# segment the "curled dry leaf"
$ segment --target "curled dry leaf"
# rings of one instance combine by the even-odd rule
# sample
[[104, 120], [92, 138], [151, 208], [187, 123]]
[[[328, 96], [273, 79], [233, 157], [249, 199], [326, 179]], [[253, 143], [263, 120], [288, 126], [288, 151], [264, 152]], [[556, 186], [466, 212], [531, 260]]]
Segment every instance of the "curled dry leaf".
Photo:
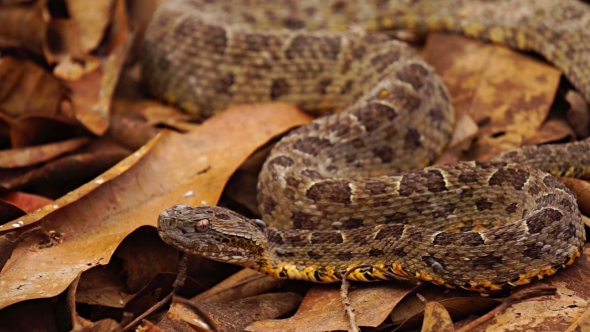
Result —
[[116, 31], [115, 35], [109, 36], [109, 45], [104, 46], [110, 51], [104, 60], [103, 65], [95, 71], [86, 74], [77, 80], [68, 82], [73, 110], [76, 117], [88, 130], [97, 135], [102, 135], [108, 127], [109, 123], [109, 111], [114, 90], [125, 60], [127, 52], [133, 40], [133, 35], [129, 33], [129, 24], [125, 10], [124, 1], [118, 0], [115, 3], [113, 21], [111, 31]]
[[[178, 270], [178, 252], [160, 240], [156, 232], [135, 232], [128, 236], [125, 240], [117, 249], [117, 257], [123, 261], [126, 276], [127, 290], [134, 293], [138, 291], [152, 279], [156, 275], [161, 272], [173, 272]], [[143, 253], [140, 255], [136, 254], [139, 252]]]
[[4, 282], [0, 284], [0, 308], [27, 299], [54, 296], [62, 292], [79, 273], [94, 266], [107, 264], [112, 254], [124, 237], [140, 226], [149, 225], [155, 226], [159, 213], [170, 206], [181, 203], [193, 205], [215, 204], [221, 194], [226, 181], [239, 165], [258, 147], [276, 135], [291, 127], [308, 123], [310, 117], [283, 103], [234, 108], [208, 120], [196, 130], [184, 135], [165, 131], [139, 150], [100, 176], [48, 205], [6, 225], [0, 226], [0, 230], [12, 229], [12, 224], [25, 225], [40, 222], [44, 228], [54, 230], [63, 235], [63, 243], [34, 251], [36, 240], [28, 238], [16, 248], [11, 258], [0, 274]]

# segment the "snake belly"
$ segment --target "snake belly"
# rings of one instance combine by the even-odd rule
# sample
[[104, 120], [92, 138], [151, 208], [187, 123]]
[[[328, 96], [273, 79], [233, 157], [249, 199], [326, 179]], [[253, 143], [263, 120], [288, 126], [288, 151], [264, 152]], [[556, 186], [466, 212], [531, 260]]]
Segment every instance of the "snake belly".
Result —
[[590, 6], [577, 1], [435, 1], [370, 1], [365, 3], [350, 1], [216, 1], [171, 0], [160, 6], [146, 33], [142, 56], [143, 74], [151, 90], [160, 97], [204, 118], [233, 104], [278, 100], [296, 103], [302, 109], [321, 116], [309, 125], [293, 131], [276, 144], [264, 165], [258, 181], [259, 210], [265, 223], [292, 224], [294, 229], [270, 228], [221, 208], [174, 207], [162, 213], [159, 220], [160, 237], [178, 249], [215, 259], [240, 264], [275, 276], [324, 282], [340, 280], [347, 270], [362, 263], [374, 266], [350, 274], [350, 280], [387, 279], [377, 267], [399, 276], [416, 278], [442, 285], [487, 292], [521, 284], [552, 274], [579, 256], [585, 241], [585, 232], [574, 194], [545, 172], [588, 177], [589, 141], [556, 146], [527, 148], [506, 153], [493, 163], [468, 162], [428, 167], [446, 145], [453, 129], [453, 110], [445, 87], [429, 66], [408, 46], [376, 33], [326, 30], [341, 27], [345, 22], [372, 30], [403, 26], [412, 28], [449, 30], [538, 52], [561, 69], [586, 99], [590, 101], [590, 32], [584, 28], [590, 21]]

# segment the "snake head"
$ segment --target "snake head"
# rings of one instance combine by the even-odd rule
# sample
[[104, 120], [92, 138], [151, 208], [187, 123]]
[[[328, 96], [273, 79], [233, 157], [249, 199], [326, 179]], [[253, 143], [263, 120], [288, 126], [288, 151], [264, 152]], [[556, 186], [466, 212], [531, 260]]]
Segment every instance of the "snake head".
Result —
[[267, 242], [263, 222], [246, 218], [234, 212], [221, 207], [209, 206], [196, 207], [180, 204], [163, 211], [158, 218], [158, 231], [161, 238], [168, 244], [189, 254], [194, 254], [218, 261], [233, 263], [248, 266], [259, 260], [266, 247]]

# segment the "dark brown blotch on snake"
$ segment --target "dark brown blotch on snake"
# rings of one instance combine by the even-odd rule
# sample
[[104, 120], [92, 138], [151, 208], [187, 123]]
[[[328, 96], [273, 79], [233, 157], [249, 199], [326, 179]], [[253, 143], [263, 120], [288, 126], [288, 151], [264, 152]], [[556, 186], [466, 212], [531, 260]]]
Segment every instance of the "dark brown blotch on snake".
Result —
[[[258, 186], [260, 207], [264, 221], [292, 222], [295, 227], [323, 229], [331, 235], [329, 248], [319, 240], [317, 230], [276, 230], [216, 207], [195, 208], [179, 205], [163, 212], [158, 222], [161, 237], [176, 248], [218, 260], [241, 264], [275, 276], [323, 282], [337, 281], [354, 264], [370, 264], [404, 277], [416, 277], [441, 285], [488, 292], [515, 286], [549, 275], [578, 257], [586, 237], [573, 194], [556, 180], [538, 169], [562, 175], [590, 177], [588, 141], [549, 147], [529, 147], [500, 156], [495, 162], [433, 166], [421, 169], [436, 159], [450, 139], [454, 120], [450, 99], [440, 80], [413, 50], [380, 34], [297, 30], [351, 25], [392, 29], [408, 23], [418, 28], [444, 28], [521, 49], [535, 51], [560, 68], [575, 87], [590, 102], [590, 32], [584, 25], [590, 15], [590, 5], [574, 0], [520, 0], [435, 2], [431, 0], [340, 2], [332, 8], [300, 8], [297, 2], [284, 9], [261, 0], [250, 6], [229, 0], [217, 11], [220, 2], [172, 0], [161, 6], [146, 33], [142, 59], [145, 80], [153, 93], [205, 118], [234, 104], [276, 100], [296, 103], [301, 109], [319, 115], [342, 112], [317, 119], [311, 125], [292, 132], [277, 143], [261, 173]], [[380, 277], [372, 267], [350, 273], [353, 280], [374, 280]], [[197, 222], [210, 225], [206, 231], [194, 229]], [[311, 9], [318, 18], [313, 22], [305, 21]], [[253, 22], [271, 29], [258, 31]]]

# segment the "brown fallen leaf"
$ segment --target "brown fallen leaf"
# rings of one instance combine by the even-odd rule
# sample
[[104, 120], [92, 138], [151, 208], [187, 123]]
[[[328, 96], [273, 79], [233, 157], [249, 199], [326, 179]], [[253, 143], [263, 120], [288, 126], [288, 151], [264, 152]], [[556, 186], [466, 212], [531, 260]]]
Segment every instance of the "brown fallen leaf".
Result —
[[[295, 293], [269, 293], [232, 301], [194, 304], [186, 302], [173, 303], [168, 313], [158, 325], [164, 330], [168, 330], [181, 331], [190, 326], [202, 327], [203, 323], [209, 325], [216, 331], [243, 331], [247, 326], [256, 321], [277, 318], [295, 310], [301, 304], [301, 296]], [[200, 320], [201, 324], [197, 324]]]
[[82, 52], [89, 53], [96, 48], [103, 37], [106, 28], [109, 22], [112, 8], [115, 1], [111, 0], [80, 1], [72, 0], [66, 0], [65, 2], [69, 15], [79, 34], [79, 43]]
[[421, 331], [424, 332], [454, 332], [453, 323], [450, 316], [445, 307], [440, 304], [436, 302], [428, 302], [424, 311], [424, 320]]
[[50, 116], [59, 114], [59, 106], [61, 101], [64, 97], [64, 89], [61, 83], [54, 77], [32, 61], [26, 60], [21, 60], [10, 56], [0, 57], [0, 109], [7, 115], [13, 118], [32, 114]]
[[140, 226], [156, 224], [157, 217], [162, 210], [176, 204], [182, 203], [195, 205], [215, 204], [228, 178], [251, 152], [276, 135], [291, 127], [308, 123], [311, 118], [288, 105], [275, 103], [256, 106], [247, 106], [232, 109], [206, 121], [196, 130], [184, 135], [166, 131], [108, 171], [74, 191], [46, 206], [6, 225], [0, 226], [0, 230], [12, 229], [11, 225], [18, 223], [24, 225], [40, 222], [43, 227], [64, 234], [63, 243], [42, 249], [33, 250], [37, 241], [28, 238], [18, 246], [0, 275], [4, 282], [0, 284], [0, 308], [27, 299], [54, 296], [62, 292], [79, 273], [95, 266], [107, 264], [112, 254], [123, 239], [131, 232]]
[[[1, 198], [0, 203], [0, 224], [3, 224], [15, 219], [27, 213], [15, 204], [6, 199], [2, 199]], [[3, 198], [7, 197], [7, 195], [3, 195], [2, 194]]]
[[113, 23], [111, 30], [117, 33], [110, 36], [109, 41], [105, 47], [110, 51], [104, 60], [103, 65], [95, 71], [86, 74], [79, 79], [74, 81], [67, 82], [70, 92], [69, 96], [72, 102], [73, 111], [77, 118], [88, 130], [97, 135], [101, 135], [107, 130], [109, 122], [109, 111], [114, 90], [128, 50], [133, 40], [133, 35], [129, 33], [129, 25], [123, 0], [115, 0]]
[[52, 159], [62, 154], [76, 150], [90, 141], [86, 136], [65, 141], [30, 147], [26, 147], [7, 150], [0, 150], [0, 168], [14, 168], [35, 165]]
[[193, 303], [200, 303], [219, 302], [243, 298], [257, 295], [269, 290], [278, 288], [285, 281], [283, 280], [271, 277], [250, 269], [243, 269], [202, 293], [201, 293], [189, 300]]
[[[178, 251], [174, 249], [162, 242], [156, 232], [134, 232], [125, 239], [117, 249], [117, 257], [123, 261], [123, 270], [126, 276], [126, 289], [130, 292], [134, 293], [139, 291], [150, 280], [160, 272], [174, 272], [178, 270]], [[136, 254], [139, 252], [143, 253], [140, 255]]]
[[72, 139], [73, 138], [88, 135], [88, 132], [79, 127], [79, 123], [74, 122], [63, 116], [59, 116], [30, 115], [18, 118], [10, 123], [10, 137], [12, 148], [18, 148], [39, 145]]
[[47, 197], [59, 197], [79, 187], [90, 179], [110, 168], [128, 155], [127, 151], [103, 151], [91, 153], [82, 153], [65, 156], [49, 162], [44, 165], [8, 182], [4, 182], [0, 183], [0, 187], [9, 190], [19, 190], [25, 188], [29, 191]]
[[477, 124], [473, 120], [467, 113], [463, 112], [457, 120], [451, 141], [448, 146], [443, 152], [443, 154], [433, 163], [436, 165], [458, 162], [462, 159], [463, 152], [468, 150], [472, 144], [472, 140], [477, 136], [478, 130]]
[[[294, 330], [315, 331], [348, 330], [349, 322], [341, 302], [339, 285], [318, 285], [313, 287], [308, 291], [295, 315], [286, 319], [278, 320], [258, 321], [247, 327], [246, 331], [277, 331]], [[358, 326], [377, 327], [387, 318], [391, 311], [416, 286], [409, 283], [389, 282], [380, 282], [358, 285], [358, 288], [349, 292], [350, 303], [356, 314], [356, 321]]]
[[[21, 192], [14, 191], [3, 195], [0, 195], [0, 199], [5, 202], [11, 203], [13, 205], [17, 207], [25, 213], [20, 214], [19, 216], [33, 211], [52, 202], [50, 199], [40, 196], [32, 194]], [[3, 211], [0, 215], [5, 216], [4, 221], [10, 221], [18, 217], [14, 217], [8, 220], [9, 213]]]
[[15, 47], [24, 47], [39, 55], [44, 56], [50, 63], [54, 61], [54, 57], [51, 51], [47, 38], [47, 26], [49, 18], [49, 12], [46, 6], [47, 0], [41, 0], [30, 6], [2, 4], [3, 6], [0, 12], [0, 22], [4, 22], [0, 26], [0, 47], [4, 48]]
[[146, 143], [158, 133], [158, 129], [148, 124], [145, 120], [135, 113], [120, 113], [111, 115], [110, 126], [105, 136], [111, 138], [115, 141], [123, 146], [132, 150], [136, 150]]
[[55, 301], [48, 299], [41, 299], [41, 300], [21, 302], [0, 311], [0, 331], [58, 331], [58, 323], [55, 316], [56, 306], [57, 308]]
[[525, 140], [523, 145], [538, 145], [546, 143], [555, 142], [573, 141], [575, 138], [575, 134], [572, 129], [567, 123], [564, 119], [558, 118], [550, 118], [542, 124], [542, 125], [534, 136]]
[[426, 61], [433, 65], [450, 92], [457, 114], [467, 112], [479, 126], [478, 139], [468, 155], [469, 160], [486, 160], [507, 149], [519, 147], [526, 139], [533, 136], [546, 118], [559, 83], [561, 73], [553, 67], [527, 56], [504, 47], [476, 41], [455, 35], [437, 33], [433, 33], [428, 36], [423, 54]]
[[402, 330], [420, 327], [423, 323], [425, 306], [425, 301], [432, 302], [438, 302], [446, 308], [454, 321], [458, 321], [470, 315], [477, 315], [482, 314], [501, 303], [498, 299], [482, 298], [478, 293], [457, 289], [449, 289], [431, 286], [419, 291], [419, 296], [407, 296], [395, 307], [390, 316], [391, 320], [394, 325], [399, 325], [397, 329]]
[[186, 132], [196, 128], [198, 125], [194, 123], [190, 123], [190, 118], [187, 114], [183, 113], [177, 108], [162, 103], [154, 100], [142, 100], [134, 102], [126, 99], [116, 98], [113, 102], [112, 111], [113, 115], [133, 113], [141, 116], [149, 125], [164, 125], [173, 128], [182, 132]]
[[104, 331], [115, 331], [121, 328], [120, 324], [115, 319], [103, 319], [95, 321], [86, 319], [78, 315], [76, 308], [76, 295], [80, 277], [77, 277], [68, 288], [66, 303], [67, 311], [70, 315], [70, 324], [68, 324], [72, 331], [95, 331], [99, 332]]
[[93, 268], [83, 272], [80, 277], [76, 295], [76, 302], [82, 304], [94, 305], [102, 307], [116, 308], [121, 309], [136, 295], [129, 293], [126, 289], [125, 276], [121, 268], [120, 264], [111, 264], [113, 263]]

